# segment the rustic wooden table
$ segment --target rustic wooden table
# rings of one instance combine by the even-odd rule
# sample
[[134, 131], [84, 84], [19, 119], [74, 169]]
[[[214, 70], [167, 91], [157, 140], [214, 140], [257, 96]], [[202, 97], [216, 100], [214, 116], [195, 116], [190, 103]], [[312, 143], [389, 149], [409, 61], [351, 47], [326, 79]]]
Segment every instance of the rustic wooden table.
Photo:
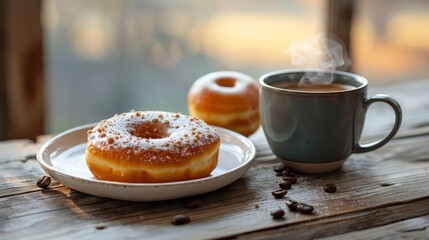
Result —
[[[271, 194], [281, 179], [272, 170], [279, 163], [269, 149], [261, 131], [251, 137], [257, 148], [257, 160], [249, 171], [234, 183], [220, 190], [194, 197], [203, 200], [203, 205], [194, 209], [183, 207], [187, 199], [147, 203], [125, 202], [96, 197], [78, 192], [54, 181], [48, 189], [41, 189], [35, 185], [35, 180], [42, 172], [35, 158], [35, 154], [42, 140], [37, 143], [25, 140], [0, 141], [0, 239], [121, 239], [128, 238], [151, 239], [179, 239], [234, 238], [273, 239], [347, 238], [366, 239], [429, 238], [429, 80], [394, 85], [387, 87], [374, 87], [369, 93], [388, 93], [402, 104], [404, 116], [403, 126], [394, 140], [382, 148], [369, 153], [352, 155], [340, 171], [323, 175], [297, 175], [298, 182], [288, 191], [287, 197], [313, 205], [315, 209], [312, 214], [306, 215], [288, 211], [284, 199], [275, 199]], [[366, 137], [377, 137], [388, 131], [382, 127], [393, 123], [393, 114], [377, 104], [368, 114]], [[189, 224], [178, 226], [170, 224], [171, 217], [177, 214], [188, 214], [192, 219]], [[270, 212], [280, 207], [286, 211], [285, 217], [279, 220], [272, 219]], [[325, 193], [322, 188], [328, 182], [336, 183], [338, 189], [336, 193]]]

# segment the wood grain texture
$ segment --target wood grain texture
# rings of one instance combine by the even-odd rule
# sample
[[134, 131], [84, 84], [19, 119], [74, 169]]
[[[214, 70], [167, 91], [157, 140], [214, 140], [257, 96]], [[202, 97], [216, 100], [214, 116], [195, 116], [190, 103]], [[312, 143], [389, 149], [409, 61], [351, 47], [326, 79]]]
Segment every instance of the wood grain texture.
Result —
[[355, 231], [347, 234], [343, 234], [328, 238], [333, 240], [338, 239], [344, 239], [348, 238], [357, 239], [378, 239], [382, 240], [401, 239], [429, 239], [429, 215], [426, 216], [415, 218], [405, 220], [383, 226], [378, 227], [360, 231]]
[[[308, 175], [298, 175], [298, 182], [286, 195], [293, 199], [315, 205], [315, 212], [309, 216], [286, 211], [285, 220], [272, 220], [269, 212], [279, 207], [286, 209], [284, 199], [274, 199], [271, 195], [271, 191], [278, 188], [279, 177], [275, 176], [272, 167], [278, 164], [276, 160], [258, 161], [244, 176], [234, 183], [218, 191], [198, 196], [205, 203], [198, 209], [188, 209], [184, 207], [186, 199], [149, 203], [135, 203], [118, 201], [95, 197], [74, 191], [55, 182], [50, 189], [41, 190], [34, 186], [34, 180], [42, 172], [31, 155], [37, 147], [29, 141], [2, 142], [0, 150], [3, 154], [0, 165], [3, 174], [0, 196], [0, 234], [8, 239], [24, 238], [31, 235], [33, 239], [58, 238], [84, 238], [88, 236], [110, 239], [126, 237], [145, 238], [156, 236], [157, 239], [186, 238], [192, 239], [241, 237], [264, 238], [282, 238], [286, 235], [302, 239], [329, 236], [378, 226], [409, 218], [417, 217], [429, 214], [429, 187], [427, 183], [429, 179], [429, 150], [426, 146], [429, 139], [428, 135], [411, 138], [398, 139], [384, 148], [367, 154], [353, 155], [346, 163], [342, 169], [334, 173], [314, 176]], [[170, 217], [180, 213], [188, 214], [193, 221], [185, 226], [174, 226], [170, 224]], [[338, 191], [334, 194], [325, 193], [322, 188], [326, 182], [332, 182], [338, 185]], [[255, 203], [259, 203], [259, 208], [255, 208]]]
[[[307, 239], [330, 238], [334, 235], [338, 236], [338, 239], [378, 239], [375, 235], [382, 235], [384, 232], [378, 232], [386, 229], [381, 226], [403, 219], [406, 219], [413, 215], [420, 216], [424, 214], [420, 211], [427, 213], [428, 209], [423, 207], [429, 202], [429, 198], [424, 198], [426, 199], [414, 201], [413, 204], [406, 203], [393, 205], [384, 207], [377, 210], [372, 209], [335, 216], [328, 218], [324, 218], [299, 224], [291, 225], [280, 228], [275, 228], [266, 230], [243, 234], [237, 237], [239, 239], [284, 239], [289, 236], [293, 239]], [[360, 229], [368, 229], [361, 232], [368, 231], [373, 232], [373, 237], [364, 238], [365, 232], [358, 238]], [[410, 215], [405, 216], [401, 213], [410, 211]], [[392, 232], [396, 229], [390, 229]], [[420, 210], [417, 206], [421, 206]], [[374, 232], [370, 230], [375, 229]]]

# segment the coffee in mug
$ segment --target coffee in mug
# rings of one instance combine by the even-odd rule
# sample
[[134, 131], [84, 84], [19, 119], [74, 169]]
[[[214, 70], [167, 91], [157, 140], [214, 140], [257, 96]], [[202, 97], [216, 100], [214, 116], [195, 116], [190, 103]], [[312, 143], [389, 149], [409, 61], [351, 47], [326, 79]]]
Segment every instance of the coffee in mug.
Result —
[[319, 85], [311, 84], [301, 84], [296, 82], [292, 82], [282, 81], [280, 82], [276, 82], [271, 85], [274, 87], [298, 91], [320, 92], [329, 92], [342, 91], [354, 89], [356, 87], [349, 85], [336, 83], [324, 84], [317, 84]]

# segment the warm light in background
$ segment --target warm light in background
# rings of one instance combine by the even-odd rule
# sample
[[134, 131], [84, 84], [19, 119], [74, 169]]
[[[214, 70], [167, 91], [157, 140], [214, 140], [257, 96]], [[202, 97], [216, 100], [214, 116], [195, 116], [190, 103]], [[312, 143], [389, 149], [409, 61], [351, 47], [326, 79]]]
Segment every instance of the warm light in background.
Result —
[[406, 49], [399, 49], [395, 46], [387, 39], [383, 39], [377, 38], [373, 28], [367, 20], [363, 19], [357, 19], [353, 34], [355, 36], [363, 36], [360, 38], [355, 40], [352, 46], [352, 52], [354, 57], [353, 61], [353, 65], [356, 71], [366, 76], [370, 79], [381, 81], [389, 81], [389, 78], [397, 76], [399, 74], [405, 74], [409, 71], [421, 68], [424, 63], [419, 58], [418, 54], [412, 52]]
[[113, 42], [115, 38], [113, 34], [112, 24], [107, 16], [100, 12], [94, 11], [88, 11], [81, 14], [81, 16], [74, 21], [72, 29], [72, 39], [74, 50], [80, 55], [85, 58], [94, 60], [101, 59], [108, 57], [109, 52], [113, 49]]
[[215, 16], [206, 24], [201, 27], [203, 34], [203, 46], [204, 52], [221, 61], [227, 64], [235, 66], [243, 66], [256, 65], [265, 68], [283, 68], [290, 65], [290, 57], [287, 52], [291, 43], [296, 40], [309, 38], [313, 33], [323, 31], [310, 19], [304, 19], [298, 16], [288, 16], [284, 14], [275, 14], [252, 12], [254, 13], [237, 11], [235, 12], [225, 12]]
[[365, 76], [369, 79], [371, 84], [379, 84], [390, 83], [398, 81], [424, 79], [429, 77], [429, 27], [429, 2], [424, 0], [396, 1], [377, 1], [363, 0], [355, 2], [357, 9], [352, 31], [352, 41], [353, 67], [356, 72]]
[[[315, 0], [295, 1], [201, 1], [193, 0], [180, 2], [174, 1], [99, 0], [89, 1], [45, 0], [44, 19], [47, 43], [49, 88], [51, 101], [48, 119], [48, 128], [52, 133], [85, 123], [98, 121], [115, 113], [132, 109], [187, 112], [186, 99], [187, 92], [193, 81], [199, 77], [212, 71], [227, 70], [240, 71], [256, 78], [269, 71], [292, 67], [288, 50], [292, 42], [305, 40], [324, 30], [326, 23], [326, 1]], [[395, 1], [387, 6], [378, 1], [356, 1], [357, 9], [353, 24], [351, 62], [354, 71], [368, 78], [371, 84], [377, 84], [429, 77], [429, 16], [424, 9], [429, 9], [429, 2], [421, 0]]]
[[386, 38], [399, 47], [404, 48], [413, 49], [419, 51], [429, 51], [429, 9], [425, 12], [410, 12], [406, 14], [404, 13], [393, 16], [388, 23], [386, 28]]

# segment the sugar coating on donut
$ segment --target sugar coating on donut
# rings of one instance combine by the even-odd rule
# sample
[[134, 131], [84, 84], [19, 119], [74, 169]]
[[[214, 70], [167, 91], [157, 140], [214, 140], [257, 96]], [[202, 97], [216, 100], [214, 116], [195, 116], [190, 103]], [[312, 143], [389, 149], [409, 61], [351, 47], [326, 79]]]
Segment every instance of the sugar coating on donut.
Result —
[[91, 130], [88, 131], [88, 143], [100, 150], [106, 152], [121, 152], [130, 155], [141, 155], [140, 161], [173, 162], [205, 151], [206, 148], [219, 140], [219, 136], [215, 129], [211, 127], [201, 120], [195, 117], [188, 116], [178, 113], [174, 113], [158, 111], [132, 111], [128, 113], [123, 113], [102, 121]]
[[256, 90], [258, 89], [256, 84], [250, 76], [238, 72], [226, 71], [222, 71], [220, 72], [216, 72], [208, 74], [196, 80], [192, 86], [190, 90], [191, 91], [191, 95], [200, 92], [202, 88], [207, 88], [215, 92], [222, 94], [229, 95], [233, 95], [247, 91], [250, 85], [254, 85]]

